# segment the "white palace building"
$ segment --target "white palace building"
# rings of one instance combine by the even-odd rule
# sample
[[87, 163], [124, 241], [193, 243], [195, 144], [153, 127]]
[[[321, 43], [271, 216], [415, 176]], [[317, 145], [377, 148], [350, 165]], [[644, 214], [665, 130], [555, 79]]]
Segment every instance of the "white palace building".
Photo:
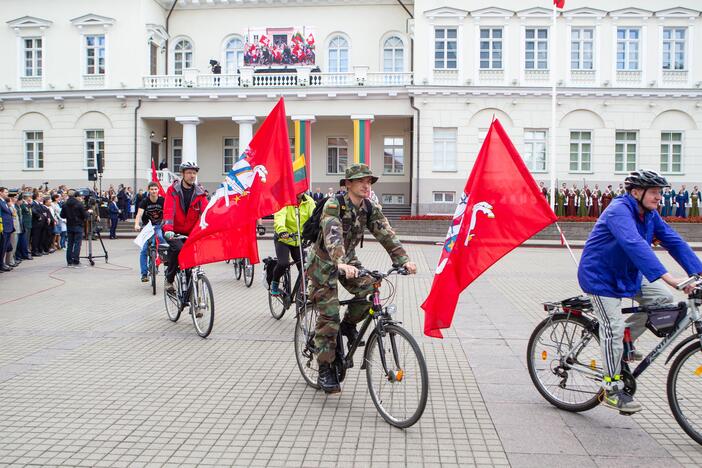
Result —
[[88, 169], [96, 167], [97, 152], [105, 156], [103, 185], [119, 183], [144, 188], [152, 161], [166, 161], [171, 171], [183, 160], [196, 160], [202, 169], [198, 180], [210, 189], [215, 188], [277, 100], [283, 95], [290, 120], [291, 147], [295, 120], [310, 122], [312, 189], [334, 187], [354, 153], [354, 120], [370, 121], [370, 163], [380, 180], [375, 190], [384, 206], [405, 213], [452, 213], [493, 115], [500, 119], [536, 179], [548, 181], [550, 165], [551, 81], [558, 83], [556, 164], [559, 183], [616, 183], [627, 171], [640, 167], [659, 169], [675, 184], [702, 185], [702, 8], [701, 0], [569, 0], [552, 27], [551, 0], [125, 0], [0, 0], [0, 185], [38, 184], [88, 186]]

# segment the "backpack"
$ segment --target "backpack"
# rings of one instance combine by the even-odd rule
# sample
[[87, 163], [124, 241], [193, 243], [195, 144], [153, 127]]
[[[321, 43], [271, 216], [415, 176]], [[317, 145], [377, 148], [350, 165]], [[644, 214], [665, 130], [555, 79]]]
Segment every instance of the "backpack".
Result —
[[[325, 204], [330, 197], [325, 197], [317, 202], [314, 210], [311, 216], [305, 223], [302, 232], [302, 241], [313, 243], [317, 242], [321, 233], [320, 223]], [[366, 210], [369, 214], [366, 221], [366, 226], [370, 231], [370, 213], [372, 213], [372, 205], [369, 199], [364, 199]], [[343, 195], [336, 195], [335, 197], [339, 205], [342, 216], [347, 208]], [[361, 243], [361, 248], [363, 245], [363, 237]]]

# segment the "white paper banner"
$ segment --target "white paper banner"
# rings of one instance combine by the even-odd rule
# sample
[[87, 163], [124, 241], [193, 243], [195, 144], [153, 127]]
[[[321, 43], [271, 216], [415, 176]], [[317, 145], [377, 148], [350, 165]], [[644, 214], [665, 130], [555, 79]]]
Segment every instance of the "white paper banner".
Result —
[[143, 248], [144, 244], [151, 239], [154, 234], [154, 227], [150, 220], [142, 229], [135, 239], [134, 238], [134, 243], [139, 246], [140, 249]]

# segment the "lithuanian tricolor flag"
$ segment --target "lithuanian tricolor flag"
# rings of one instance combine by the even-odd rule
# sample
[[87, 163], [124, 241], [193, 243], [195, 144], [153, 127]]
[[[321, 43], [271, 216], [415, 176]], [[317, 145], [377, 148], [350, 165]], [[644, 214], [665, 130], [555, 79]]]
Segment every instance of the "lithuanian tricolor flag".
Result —
[[372, 119], [353, 119], [353, 125], [354, 131], [353, 162], [367, 164], [370, 168], [370, 130]]
[[295, 146], [292, 169], [293, 169], [295, 193], [300, 194], [309, 190], [309, 174], [311, 147], [311, 120], [295, 120], [294, 124]]

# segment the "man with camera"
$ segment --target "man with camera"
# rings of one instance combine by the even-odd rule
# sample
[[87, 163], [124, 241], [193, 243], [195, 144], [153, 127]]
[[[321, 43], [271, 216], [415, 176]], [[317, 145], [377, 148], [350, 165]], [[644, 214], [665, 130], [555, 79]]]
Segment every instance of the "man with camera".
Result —
[[84, 266], [79, 262], [82, 238], [83, 236], [84, 223], [93, 212], [85, 208], [84, 198], [81, 193], [72, 189], [68, 191], [69, 198], [64, 204], [61, 210], [60, 216], [66, 220], [67, 234], [67, 243], [66, 255], [67, 263], [69, 268], [80, 268]]

